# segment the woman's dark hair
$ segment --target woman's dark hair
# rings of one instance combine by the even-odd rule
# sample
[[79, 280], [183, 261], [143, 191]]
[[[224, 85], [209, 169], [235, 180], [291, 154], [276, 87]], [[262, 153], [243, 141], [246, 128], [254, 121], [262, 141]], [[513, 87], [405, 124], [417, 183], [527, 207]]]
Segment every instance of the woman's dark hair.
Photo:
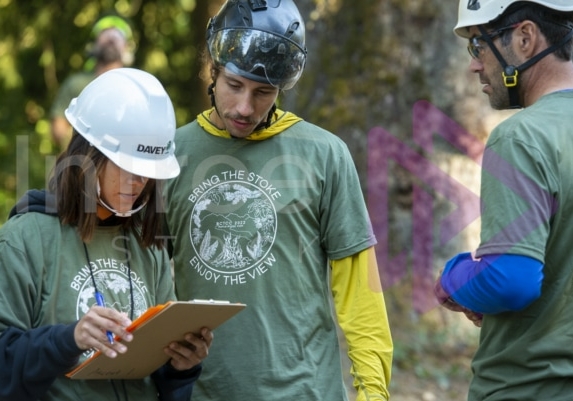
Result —
[[[547, 39], [549, 46], [556, 44], [566, 36], [573, 28], [573, 13], [554, 10], [536, 3], [528, 2], [518, 2], [513, 4], [498, 18], [487, 25], [487, 27], [493, 30], [497, 29], [527, 20], [531, 21], [538, 25], [541, 32]], [[569, 40], [566, 44], [557, 49], [554, 53], [556, 57], [565, 61], [570, 61], [573, 57], [573, 40]], [[509, 43], [513, 30], [508, 30], [501, 35], [503, 46]]]
[[[80, 237], [85, 242], [89, 242], [99, 222], [97, 215], [98, 196], [97, 192], [98, 178], [109, 159], [93, 146], [81, 135], [74, 131], [71, 141], [66, 150], [59, 155], [49, 184], [49, 190], [56, 195], [57, 208], [60, 221], [64, 224], [76, 226]], [[121, 226], [124, 230], [133, 232], [142, 246], [147, 247], [154, 245], [161, 249], [165, 243], [165, 237], [162, 236], [164, 207], [162, 194], [163, 184], [161, 180], [149, 179], [141, 195], [135, 203], [134, 208], [147, 201], [146, 206], [140, 211], [127, 218], [119, 218]]]

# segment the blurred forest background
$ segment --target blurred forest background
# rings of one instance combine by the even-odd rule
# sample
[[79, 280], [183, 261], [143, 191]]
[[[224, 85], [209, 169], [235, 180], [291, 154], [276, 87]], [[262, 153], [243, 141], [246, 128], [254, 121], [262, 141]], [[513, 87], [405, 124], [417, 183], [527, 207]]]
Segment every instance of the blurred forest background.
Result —
[[[453, 36], [458, 0], [296, 0], [306, 21], [309, 56], [305, 72], [296, 87], [281, 96], [281, 106], [345, 139], [355, 160], [378, 239], [378, 260], [395, 343], [392, 399], [398, 401], [462, 401], [471, 375], [469, 364], [480, 331], [457, 315], [438, 308], [430, 293], [434, 277], [452, 255], [477, 247], [479, 223], [477, 201], [481, 147], [490, 130], [505, 115], [489, 110], [486, 96], [481, 93], [478, 78], [468, 71], [469, 58], [463, 41]], [[0, 0], [0, 226], [5, 220], [12, 205], [27, 189], [44, 187], [57, 152], [50, 139], [48, 110], [60, 84], [70, 73], [81, 70], [92, 24], [103, 14], [116, 13], [128, 19], [134, 30], [137, 48], [134, 66], [155, 74], [165, 86], [175, 105], [178, 126], [191, 120], [209, 105], [198, 56], [204, 49], [204, 32], [209, 17], [217, 12], [223, 0]]]

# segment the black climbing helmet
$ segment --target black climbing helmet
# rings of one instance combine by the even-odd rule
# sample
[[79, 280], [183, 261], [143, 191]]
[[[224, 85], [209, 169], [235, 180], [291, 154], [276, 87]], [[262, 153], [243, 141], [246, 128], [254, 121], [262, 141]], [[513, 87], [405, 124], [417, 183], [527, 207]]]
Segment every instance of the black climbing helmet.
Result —
[[270, 84], [280, 89], [291, 89], [301, 76], [306, 61], [305, 32], [304, 22], [296, 5], [292, 0], [227, 0], [217, 14], [209, 22], [207, 29], [207, 40], [208, 50], [215, 65], [227, 68], [230, 72], [254, 81]]

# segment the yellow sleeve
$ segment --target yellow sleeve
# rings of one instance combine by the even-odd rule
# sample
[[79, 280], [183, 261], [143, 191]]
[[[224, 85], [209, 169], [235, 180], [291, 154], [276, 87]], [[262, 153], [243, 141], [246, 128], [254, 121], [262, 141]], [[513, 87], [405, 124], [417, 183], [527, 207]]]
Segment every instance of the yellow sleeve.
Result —
[[348, 355], [352, 363], [351, 373], [354, 379], [353, 384], [357, 392], [356, 401], [389, 400], [388, 386], [390, 382], [393, 350], [393, 346], [374, 248], [370, 248], [343, 259], [331, 261], [332, 274], [331, 283], [335, 309], [339, 324], [345, 336], [348, 346]]

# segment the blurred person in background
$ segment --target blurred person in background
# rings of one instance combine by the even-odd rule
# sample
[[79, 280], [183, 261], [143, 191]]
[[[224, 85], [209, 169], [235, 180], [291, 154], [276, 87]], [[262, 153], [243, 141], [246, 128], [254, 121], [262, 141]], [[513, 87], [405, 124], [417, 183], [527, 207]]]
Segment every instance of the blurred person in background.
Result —
[[72, 74], [63, 81], [57, 93], [50, 110], [51, 128], [51, 135], [54, 142], [59, 149], [64, 149], [71, 137], [72, 129], [64, 114], [71, 100], [77, 97], [83, 88], [96, 77], [103, 73], [112, 69], [132, 65], [134, 56], [135, 44], [132, 30], [127, 20], [115, 15], [108, 15], [99, 19], [92, 28], [90, 36], [91, 41], [87, 47], [88, 57], [83, 71]]

